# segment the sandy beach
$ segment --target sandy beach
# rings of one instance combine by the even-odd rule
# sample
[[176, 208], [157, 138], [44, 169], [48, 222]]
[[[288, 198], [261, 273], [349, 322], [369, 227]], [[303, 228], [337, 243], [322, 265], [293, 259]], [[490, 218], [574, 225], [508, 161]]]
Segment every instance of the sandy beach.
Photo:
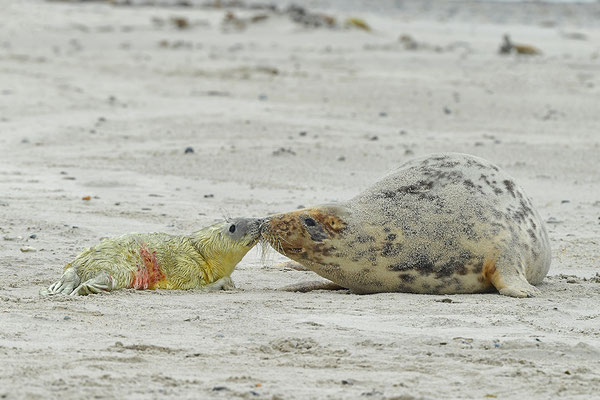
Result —
[[[473, 1], [405, 1], [393, 9], [370, 8], [363, 2], [298, 1], [310, 18], [298, 18], [283, 1], [272, 7], [222, 1], [220, 7], [198, 3], [55, 2], [4, 0], [0, 17], [0, 269], [0, 399], [158, 398], [335, 399], [597, 399], [600, 385], [600, 15], [600, 4], [493, 3]], [[188, 233], [229, 216], [259, 217], [312, 205], [347, 200], [410, 158], [441, 151], [466, 152], [491, 160], [512, 175], [528, 193], [547, 225], [554, 261], [538, 298], [518, 299], [492, 294], [438, 296], [397, 293], [360, 296], [347, 291], [291, 293], [276, 290], [290, 284], [320, 278], [314, 273], [277, 266], [288, 259], [271, 250], [263, 261], [260, 248], [250, 251], [231, 276], [239, 289], [219, 292], [123, 290], [86, 297], [40, 297], [37, 292], [60, 278], [64, 264], [103, 238], [130, 232]], [[505, 33], [513, 42], [534, 47], [539, 55], [497, 54]]]

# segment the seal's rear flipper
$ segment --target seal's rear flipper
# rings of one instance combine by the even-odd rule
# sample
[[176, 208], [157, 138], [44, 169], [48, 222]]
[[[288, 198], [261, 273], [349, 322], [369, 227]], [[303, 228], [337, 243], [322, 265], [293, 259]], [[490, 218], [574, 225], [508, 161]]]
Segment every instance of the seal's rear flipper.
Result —
[[70, 293], [71, 296], [82, 295], [96, 294], [102, 292], [112, 291], [115, 287], [115, 283], [112, 277], [105, 271], [101, 271], [93, 278], [88, 280], [77, 287]]
[[306, 282], [302, 282], [297, 284], [289, 285], [279, 289], [279, 290], [283, 291], [296, 292], [307, 292], [317, 290], [344, 290], [348, 289], [329, 281], [308, 281]]
[[47, 288], [42, 288], [39, 293], [42, 295], [52, 295], [59, 294], [68, 295], [72, 293], [75, 288], [79, 285], [81, 281], [74, 268], [71, 267], [66, 270], [61, 277], [59, 281], [56, 282], [46, 289]]
[[484, 264], [483, 271], [484, 277], [496, 288], [501, 295], [523, 298], [528, 297], [534, 297], [540, 294], [542, 292], [528, 282], [523, 271], [524, 269], [521, 263], [517, 264], [521, 267], [519, 268], [512, 266], [514, 264], [508, 264], [504, 265], [500, 263], [497, 266], [495, 262], [488, 261]]

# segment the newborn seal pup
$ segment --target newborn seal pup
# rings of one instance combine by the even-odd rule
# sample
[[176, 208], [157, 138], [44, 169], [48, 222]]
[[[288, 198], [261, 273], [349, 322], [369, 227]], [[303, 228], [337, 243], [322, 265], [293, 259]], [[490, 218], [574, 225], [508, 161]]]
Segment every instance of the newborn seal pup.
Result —
[[68, 264], [60, 280], [49, 287], [40, 291], [42, 295], [55, 294], [84, 295], [123, 288], [146, 289], [186, 289], [203, 288], [208, 290], [231, 289], [235, 287], [230, 277], [236, 265], [259, 240], [262, 219], [239, 218], [215, 224], [198, 231], [188, 236], [179, 236], [162, 233], [127, 234], [116, 238], [103, 240], [99, 244], [84, 251]]
[[[349, 201], [339, 204], [318, 206], [270, 216], [264, 226], [261, 234], [276, 250], [342, 287], [357, 293], [406, 292], [433, 294], [477, 293], [498, 290], [500, 294], [516, 297], [532, 297], [540, 292], [533, 285], [540, 283], [548, 272], [551, 260], [550, 247], [544, 223], [526, 195], [510, 176], [488, 161], [471, 155], [444, 152], [409, 161]], [[330, 281], [322, 287], [333, 288]]]

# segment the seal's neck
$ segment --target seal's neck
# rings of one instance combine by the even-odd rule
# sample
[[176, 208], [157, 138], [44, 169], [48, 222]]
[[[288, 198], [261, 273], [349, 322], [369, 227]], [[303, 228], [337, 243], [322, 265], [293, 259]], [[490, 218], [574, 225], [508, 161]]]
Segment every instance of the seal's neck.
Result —
[[204, 273], [207, 281], [211, 283], [223, 277], [231, 275], [235, 267], [241, 260], [248, 251], [248, 247], [241, 245], [232, 245], [231, 241], [227, 238], [222, 238], [221, 227], [210, 226], [194, 233], [190, 237], [191, 241], [204, 261], [205, 265], [205, 269]]

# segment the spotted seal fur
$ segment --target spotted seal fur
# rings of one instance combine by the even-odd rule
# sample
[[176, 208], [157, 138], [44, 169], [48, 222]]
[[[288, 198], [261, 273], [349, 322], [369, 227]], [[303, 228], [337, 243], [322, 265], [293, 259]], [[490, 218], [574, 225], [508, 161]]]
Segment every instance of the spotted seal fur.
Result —
[[58, 294], [73, 295], [84, 295], [123, 288], [146, 289], [186, 289], [201, 288], [209, 290], [230, 289], [235, 287], [230, 277], [235, 267], [244, 256], [259, 241], [262, 219], [239, 218], [212, 225], [187, 236], [170, 235], [165, 233], [126, 234], [116, 238], [103, 240], [99, 244], [84, 251], [66, 266], [62, 278], [48, 288], [40, 291], [42, 295]]
[[474, 156], [456, 153], [441, 153], [415, 159], [406, 163], [355, 197], [343, 203], [318, 206], [270, 216], [261, 234], [276, 250], [343, 288], [359, 293], [404, 292], [435, 294], [476, 293], [497, 290], [500, 294], [516, 297], [532, 297], [540, 292], [533, 285], [539, 284], [548, 272], [551, 261], [550, 247], [544, 223], [528, 197], [509, 175], [488, 161]]

